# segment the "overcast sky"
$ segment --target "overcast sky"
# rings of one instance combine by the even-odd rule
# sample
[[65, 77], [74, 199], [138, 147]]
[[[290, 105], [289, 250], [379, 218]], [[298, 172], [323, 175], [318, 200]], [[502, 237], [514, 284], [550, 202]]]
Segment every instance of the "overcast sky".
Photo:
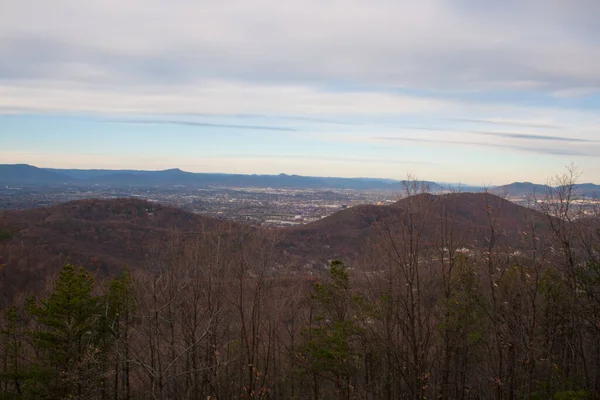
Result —
[[583, 173], [583, 181], [600, 182], [600, 0], [301, 0], [146, 0], [58, 1], [0, 0], [0, 163], [28, 163], [44, 167], [164, 169], [177, 167], [192, 171], [404, 178], [408, 172], [430, 181], [500, 184], [520, 180], [543, 182], [573, 161]]

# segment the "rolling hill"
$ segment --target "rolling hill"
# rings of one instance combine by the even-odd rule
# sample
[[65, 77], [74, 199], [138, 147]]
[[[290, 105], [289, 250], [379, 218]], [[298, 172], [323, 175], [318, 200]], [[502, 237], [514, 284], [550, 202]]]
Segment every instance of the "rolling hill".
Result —
[[156, 246], [164, 243], [173, 235], [190, 234], [236, 224], [231, 222], [202, 217], [182, 210], [140, 200], [130, 199], [110, 200], [84, 200], [66, 203], [47, 208], [30, 209], [22, 211], [8, 211], [0, 213], [0, 231], [4, 233], [5, 240], [0, 241], [0, 266], [4, 264], [0, 278], [0, 292], [35, 290], [43, 285], [47, 276], [53, 274], [65, 263], [69, 261], [77, 265], [81, 265], [101, 276], [114, 275], [126, 265], [134, 269], [144, 266], [146, 255]]
[[406, 234], [406, 228], [412, 219], [415, 224], [423, 223], [423, 231], [421, 235], [422, 246], [437, 246], [441, 243], [440, 228], [443, 218], [451, 224], [455, 243], [468, 248], [485, 248], [488, 243], [487, 239], [490, 233], [488, 212], [495, 221], [496, 239], [497, 245], [503, 248], [515, 248], [523, 246], [523, 232], [529, 233], [531, 222], [535, 223], [539, 234], [548, 234], [547, 219], [539, 212], [515, 204], [495, 195], [480, 193], [457, 193], [453, 194], [436, 195], [424, 194], [402, 199], [393, 204], [386, 206], [362, 205], [343, 210], [316, 222], [288, 229], [281, 245], [291, 254], [303, 254], [318, 259], [346, 258], [356, 259], [375, 241], [385, 240], [386, 230], [397, 240], [402, 241]]
[[[254, 228], [228, 221], [207, 218], [178, 209], [136, 199], [115, 199], [111, 200], [84, 200], [66, 203], [57, 206], [19, 211], [7, 211], [0, 213], [0, 232], [10, 232], [11, 239], [0, 241], [0, 265], [5, 264], [0, 280], [0, 289], [6, 292], [38, 288], [68, 260], [87, 268], [102, 276], [114, 275], [125, 265], [134, 268], [143, 268], [148, 254], [152, 249], [165, 243], [172, 237], [192, 237], [202, 232], [225, 228], [230, 232], [262, 228]], [[406, 232], [403, 227], [411, 220], [417, 223], [423, 222], [423, 232], [420, 239], [423, 246], [439, 246], [441, 217], [446, 216], [451, 223], [455, 244], [460, 247], [486, 248], [489, 232], [488, 211], [496, 217], [497, 245], [503, 248], [519, 248], [523, 246], [524, 232], [529, 232], [529, 223], [533, 221], [542, 235], [547, 231], [545, 217], [533, 210], [519, 206], [494, 195], [460, 193], [440, 195], [419, 195], [403, 199], [389, 206], [361, 205], [344, 210], [307, 225], [277, 229], [276, 263], [292, 269], [305, 264], [321, 265], [328, 260], [338, 258], [351, 262], [361, 259], [376, 243], [380, 243], [387, 228], [395, 240], [402, 241]]]

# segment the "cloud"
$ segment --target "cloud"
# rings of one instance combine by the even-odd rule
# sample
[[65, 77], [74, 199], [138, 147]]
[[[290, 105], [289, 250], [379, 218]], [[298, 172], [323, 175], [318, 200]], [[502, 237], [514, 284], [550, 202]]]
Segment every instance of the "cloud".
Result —
[[411, 96], [394, 95], [386, 93], [370, 92], [325, 92], [311, 87], [288, 85], [261, 85], [245, 82], [206, 81], [193, 85], [150, 87], [145, 86], [119, 87], [96, 85], [87, 85], [83, 83], [59, 83], [51, 81], [46, 81], [35, 84], [30, 83], [16, 84], [0, 84], [0, 109], [11, 111], [20, 110], [34, 112], [62, 112], [60, 111], [124, 114], [192, 114], [201, 113], [219, 115], [244, 114], [282, 114], [303, 117], [313, 117], [332, 115], [358, 115], [403, 114], [433, 112], [453, 107], [451, 103], [441, 100]]
[[273, 126], [257, 125], [246, 125], [224, 124], [209, 123], [205, 122], [178, 120], [108, 120], [102, 122], [113, 123], [133, 124], [152, 125], [175, 125], [179, 126], [202, 127], [249, 130], [274, 131], [293, 132], [297, 129], [286, 127]]
[[534, 133], [512, 132], [491, 131], [462, 129], [427, 127], [423, 127], [403, 126], [403, 128], [414, 130], [443, 132], [452, 133], [456, 133], [471, 134], [504, 138], [515, 139], [550, 141], [563, 142], [586, 143], [600, 143], [600, 141], [596, 140], [581, 138], [570, 136], [554, 136]]
[[548, 93], [567, 93], [598, 87], [600, 80], [600, 30], [596, 20], [600, 8], [595, 0], [557, 0], [550, 2], [539, 0], [509, 1], [499, 8], [495, 0], [430, 0], [419, 2], [379, 0], [320, 1], [316, 0], [286, 2], [285, 7], [275, 0], [203, 2], [172, 2], [164, 0], [131, 0], [124, 4], [115, 0], [87, 1], [68, 0], [58, 3], [36, 1], [34, 9], [29, 2], [10, 2], [4, 5], [0, 20], [0, 74], [5, 82], [81, 82], [117, 91], [139, 87], [179, 89], [181, 85], [192, 86], [208, 81], [242, 82], [263, 85], [301, 86], [323, 91], [339, 88], [426, 89], [439, 91], [474, 92], [502, 90]]
[[448, 121], [454, 121], [471, 123], [480, 124], [499, 125], [508, 126], [521, 127], [532, 128], [555, 129], [564, 129], [564, 127], [559, 125], [548, 123], [525, 121], [521, 121], [501, 119], [483, 119], [461, 118], [449, 118]]
[[440, 165], [439, 163], [417, 160], [394, 158], [355, 157], [347, 156], [320, 156], [300, 154], [257, 154], [253, 155], [241, 154], [235, 155], [228, 155], [225, 157], [236, 158], [261, 159], [290, 159], [333, 162], [354, 163], [375, 163], [390, 164], [413, 165], [426, 165], [433, 166]]
[[600, 141], [567, 136], [562, 137], [527, 133], [504, 132], [490, 131], [480, 131], [474, 130], [465, 132], [470, 133], [481, 135], [498, 137], [519, 139], [534, 140], [552, 141], [567, 142], [590, 143], [600, 143]]
[[379, 136], [371, 138], [380, 141], [405, 142], [451, 145], [466, 146], [476, 146], [503, 149], [532, 152], [540, 154], [566, 156], [598, 157], [598, 149], [571, 149], [562, 147], [558, 148], [529, 146], [525, 145], [507, 144], [492, 143], [486, 142], [442, 140], [438, 139], [418, 138], [399, 136]]
[[581, 98], [593, 95], [600, 92], [600, 87], [596, 86], [597, 87], [572, 88], [561, 90], [556, 91], [552, 93], [553, 96], [559, 98], [567, 98], [565, 99], [574, 98]]

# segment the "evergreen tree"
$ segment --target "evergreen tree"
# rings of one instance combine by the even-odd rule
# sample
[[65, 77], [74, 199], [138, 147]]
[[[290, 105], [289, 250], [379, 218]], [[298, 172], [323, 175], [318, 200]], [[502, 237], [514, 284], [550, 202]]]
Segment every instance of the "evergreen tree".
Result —
[[109, 355], [113, 355], [111, 361], [113, 374], [112, 391], [112, 398], [116, 399], [120, 398], [129, 399], [131, 395], [130, 390], [130, 373], [131, 369], [130, 350], [130, 334], [133, 324], [133, 318], [136, 307], [136, 301], [133, 277], [130, 271], [125, 267], [120, 278], [112, 280], [105, 299], [105, 312], [102, 325], [105, 330], [103, 349], [107, 364]]
[[[305, 334], [308, 339], [301, 353], [308, 365], [308, 371], [317, 376], [333, 382], [335, 392], [338, 398], [350, 398], [356, 385], [353, 381], [362, 353], [359, 349], [361, 329], [357, 312], [360, 299], [351, 295], [349, 276], [343, 261], [335, 260], [330, 263], [330, 274], [331, 282], [326, 284], [317, 283], [314, 287], [313, 299], [317, 314], [313, 325], [312, 321]], [[319, 388], [315, 387], [315, 397], [319, 398]]]
[[23, 381], [26, 376], [23, 359], [23, 333], [21, 317], [19, 311], [16, 307], [9, 307], [5, 314], [5, 324], [4, 328], [0, 330], [0, 334], [2, 366], [0, 373], [0, 399], [17, 399], [22, 393], [22, 387]]
[[33, 367], [28, 381], [27, 389], [30, 396], [41, 399], [70, 398], [88, 399], [96, 397], [103, 366], [99, 361], [101, 334], [99, 322], [99, 312], [100, 298], [92, 294], [93, 278], [82, 268], [77, 269], [68, 263], [63, 269], [50, 296], [38, 303], [32, 298], [28, 299], [27, 310], [34, 319], [36, 326], [30, 334], [38, 357], [38, 362]]

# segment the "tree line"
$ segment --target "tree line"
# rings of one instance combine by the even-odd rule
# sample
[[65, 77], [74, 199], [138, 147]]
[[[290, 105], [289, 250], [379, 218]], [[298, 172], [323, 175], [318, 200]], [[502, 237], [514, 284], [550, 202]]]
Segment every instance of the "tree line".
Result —
[[[418, 196], [425, 191], [417, 182], [406, 182], [407, 208], [392, 228], [384, 223], [361, 260], [346, 264], [332, 259], [323, 277], [274, 276], [276, 232], [251, 229], [210, 229], [195, 238], [176, 238], [160, 245], [147, 257], [146, 269], [133, 272], [125, 269], [119, 277], [107, 282], [98, 282], [83, 268], [67, 264], [46, 294], [32, 297], [5, 310], [0, 329], [0, 399], [440, 399], [600, 399], [600, 219], [597, 211], [580, 208], [574, 189], [574, 170], [566, 174], [557, 178], [552, 190], [535, 200], [542, 218], [532, 217], [518, 249], [499, 245], [498, 219], [504, 202], [492, 202], [493, 195], [484, 195], [487, 220], [480, 248], [467, 251], [450, 205], [442, 209], [431, 207], [434, 197]], [[436, 238], [424, 241], [424, 226], [436, 221]], [[543, 225], [551, 235], [539, 234]]]

